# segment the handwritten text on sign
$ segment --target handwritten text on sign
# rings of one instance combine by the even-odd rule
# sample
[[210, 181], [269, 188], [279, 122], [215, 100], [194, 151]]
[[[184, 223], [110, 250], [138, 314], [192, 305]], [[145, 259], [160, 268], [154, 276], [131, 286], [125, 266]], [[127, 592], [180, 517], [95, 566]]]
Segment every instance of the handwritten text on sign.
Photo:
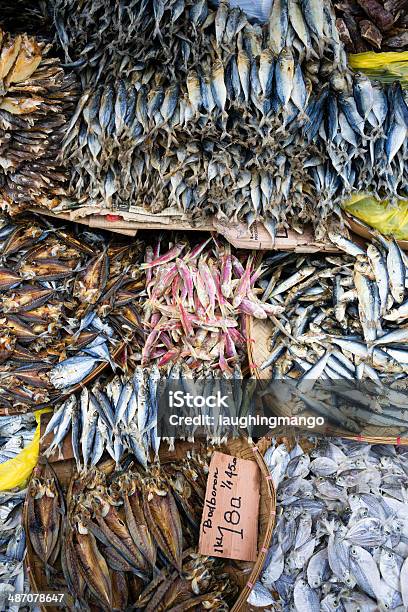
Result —
[[255, 462], [241, 459], [218, 452], [214, 452], [211, 460], [207, 484], [206, 495], [200, 531], [199, 553], [207, 555], [246, 561], [255, 561], [257, 557], [258, 520], [260, 481], [260, 470]]

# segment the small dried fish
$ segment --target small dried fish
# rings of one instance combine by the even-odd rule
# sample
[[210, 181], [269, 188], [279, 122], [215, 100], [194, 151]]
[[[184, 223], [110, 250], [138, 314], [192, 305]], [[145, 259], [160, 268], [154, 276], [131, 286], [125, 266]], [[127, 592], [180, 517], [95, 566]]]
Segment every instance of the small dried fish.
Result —
[[[275, 610], [291, 607], [298, 611], [308, 610], [405, 609], [404, 575], [408, 551], [403, 533], [407, 525], [407, 515], [403, 492], [406, 482], [407, 453], [400, 447], [362, 443], [336, 438], [290, 440], [286, 438], [286, 445], [277, 441], [267, 450], [264, 457], [276, 484], [278, 499], [282, 502], [272, 541], [259, 582], [255, 586], [247, 602], [259, 607], [272, 604]], [[298, 464], [301, 458], [306, 459], [297, 479], [290, 475], [289, 466]], [[295, 479], [292, 495], [284, 493]], [[278, 466], [283, 466], [276, 481], [276, 475]]]

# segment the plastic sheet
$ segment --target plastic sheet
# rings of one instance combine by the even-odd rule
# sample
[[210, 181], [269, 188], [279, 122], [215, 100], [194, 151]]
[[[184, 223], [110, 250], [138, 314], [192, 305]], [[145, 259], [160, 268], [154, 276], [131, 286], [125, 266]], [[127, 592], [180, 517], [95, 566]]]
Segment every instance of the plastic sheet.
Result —
[[404, 88], [408, 88], [408, 52], [387, 52], [381, 53], [368, 52], [357, 54], [350, 54], [348, 58], [349, 64], [354, 70], [362, 72], [372, 79], [380, 81], [384, 83], [391, 83], [398, 80]]
[[343, 208], [346, 212], [387, 236], [392, 236], [398, 240], [408, 240], [408, 200], [401, 200], [395, 205], [391, 205], [387, 202], [379, 201], [369, 194], [357, 194], [343, 204]]
[[37, 463], [39, 454], [40, 428], [40, 420], [41, 414], [51, 411], [50, 407], [36, 411], [34, 414], [37, 422], [36, 430], [32, 441], [14, 458], [0, 464], [0, 491], [23, 487], [30, 476], [32, 471]]
[[[250, 18], [260, 22], [265, 22], [268, 20], [271, 10], [272, 4], [272, 0], [230, 0], [230, 7], [236, 7], [241, 8]], [[218, 0], [213, 2], [218, 7], [219, 1]]]

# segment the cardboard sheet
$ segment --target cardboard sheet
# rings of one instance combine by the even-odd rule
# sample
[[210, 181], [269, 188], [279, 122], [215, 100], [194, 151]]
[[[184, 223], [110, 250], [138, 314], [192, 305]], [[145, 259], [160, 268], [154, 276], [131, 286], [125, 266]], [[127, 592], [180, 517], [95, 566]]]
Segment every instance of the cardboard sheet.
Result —
[[242, 459], [216, 451], [212, 455], [207, 483], [206, 494], [200, 530], [199, 553], [207, 555], [245, 561], [255, 561], [257, 556], [258, 520], [260, 492], [260, 471], [256, 462]]

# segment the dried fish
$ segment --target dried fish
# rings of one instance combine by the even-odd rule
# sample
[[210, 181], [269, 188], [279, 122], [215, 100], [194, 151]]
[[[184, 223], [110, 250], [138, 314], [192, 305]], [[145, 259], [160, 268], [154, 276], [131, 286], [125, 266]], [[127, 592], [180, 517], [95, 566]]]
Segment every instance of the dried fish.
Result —
[[2, 217], [1, 224], [5, 230], [0, 247], [1, 266], [0, 275], [0, 316], [3, 329], [2, 362], [0, 369], [0, 388], [5, 407], [9, 404], [17, 410], [56, 400], [71, 387], [82, 381], [101, 364], [107, 364], [116, 369], [115, 356], [124, 340], [129, 344], [129, 355], [133, 348], [139, 354], [144, 334], [137, 304], [143, 290], [145, 274], [131, 268], [140, 261], [143, 249], [141, 242], [127, 245], [122, 242], [107, 241], [102, 235], [88, 233], [81, 235], [33, 216], [19, 216], [12, 224], [8, 217]]
[[[70, 196], [56, 210], [85, 206], [138, 213], [164, 212], [176, 218], [200, 219], [204, 215], [216, 214], [222, 221], [245, 219], [250, 224], [257, 219], [274, 228], [299, 217], [320, 226], [358, 181], [342, 175], [328, 158], [326, 138], [322, 132], [323, 110], [329, 103], [325, 82], [329, 76], [335, 90], [351, 91], [353, 77], [336, 30], [334, 11], [329, 3], [308, 2], [274, 2], [267, 32], [263, 35], [261, 26], [250, 22], [247, 14], [223, 1], [217, 8], [206, 2], [160, 3], [159, 19], [153, 6], [148, 9], [138, 0], [132, 0], [124, 14], [119, 6], [96, 7], [85, 1], [80, 7], [70, 0], [52, 0], [53, 12], [61, 45], [69, 62], [78, 62], [83, 94], [68, 129], [61, 158], [71, 161], [72, 174]], [[90, 15], [107, 23], [97, 41], [90, 34], [88, 26]], [[342, 152], [350, 143], [341, 143], [339, 134], [337, 157], [345, 163], [351, 156]], [[320, 210], [314, 206], [324, 192]], [[359, 152], [364, 143], [356, 143]]]
[[[215, 366], [225, 373], [231, 373], [236, 363], [242, 361], [242, 351], [245, 334], [241, 314], [249, 314], [260, 318], [279, 313], [281, 309], [263, 305], [252, 292], [254, 279], [259, 272], [254, 269], [251, 257], [246, 258], [244, 275], [240, 275], [241, 265], [233, 266], [230, 246], [211, 239], [190, 248], [181, 243], [159, 257], [141, 265], [150, 271], [147, 287], [148, 298], [144, 305], [144, 321], [148, 334], [142, 353], [142, 366], [155, 361], [161, 366], [183, 359], [192, 370], [209, 369]], [[221, 275], [219, 269], [222, 261]]]
[[[338, 18], [336, 22], [339, 29], [340, 36], [345, 45], [347, 51], [352, 53], [367, 51], [371, 49], [385, 52], [390, 51], [402, 51], [406, 50], [408, 42], [405, 35], [407, 18], [407, 10], [405, 4], [396, 0], [385, 2], [374, 0], [347, 0], [340, 2], [335, 2], [334, 7]], [[348, 15], [348, 24], [346, 18]]]
[[[2, 491], [0, 494], [0, 571], [2, 588], [0, 592], [0, 598], [8, 593], [22, 593], [29, 592], [30, 588], [24, 564], [24, 560], [26, 551], [26, 538], [24, 529], [22, 523], [22, 513], [23, 505], [27, 490], [23, 489], [19, 491]], [[6, 605], [4, 602], [4, 609]]]
[[264, 292], [262, 300], [275, 306], [280, 305], [284, 310], [279, 316], [280, 326], [273, 335], [270, 347], [270, 356], [260, 366], [261, 370], [270, 369], [272, 381], [286, 381], [285, 410], [297, 415], [306, 409], [327, 419], [330, 426], [360, 434], [369, 424], [383, 428], [385, 437], [391, 427], [402, 434], [407, 430], [406, 395], [407, 361], [405, 347], [407, 337], [406, 318], [408, 314], [405, 282], [406, 272], [406, 258], [395, 241], [381, 237], [366, 249], [335, 233], [330, 233], [331, 239], [346, 254], [301, 256], [287, 254], [283, 260], [265, 259], [263, 266], [264, 271], [258, 282]]
[[62, 535], [61, 559], [66, 585], [76, 604], [85, 607], [96, 605], [102, 609], [112, 609], [120, 601], [120, 609], [124, 609], [131, 603], [138, 609], [148, 610], [161, 609], [184, 610], [205, 605], [205, 609], [229, 610], [236, 597], [238, 589], [233, 577], [228, 577], [224, 570], [224, 560], [204, 557], [196, 552], [198, 541], [198, 529], [192, 528], [204, 503], [208, 458], [204, 447], [202, 451], [192, 451], [181, 461], [154, 468], [149, 474], [141, 474], [131, 469], [115, 472], [94, 470], [73, 478], [67, 497], [66, 528]]
[[[287, 438], [280, 445], [276, 439], [264, 456], [277, 488], [279, 516], [261, 576], [248, 601], [255, 606], [273, 605], [275, 609], [293, 608], [298, 611], [308, 610], [405, 609], [403, 570], [408, 553], [404, 535], [407, 519], [404, 491], [407, 482], [406, 469], [407, 453], [400, 447], [361, 443], [337, 438], [300, 439], [296, 441]], [[289, 466], [299, 462], [300, 457], [306, 459], [299, 476], [295, 478], [289, 474]], [[295, 480], [293, 495], [286, 494], [285, 489]], [[277, 467], [283, 464], [277, 479]]]
[[[186, 364], [178, 362], [159, 369], [156, 363], [151, 367], [136, 366], [133, 376], [116, 376], [109, 381], [98, 379], [92, 387], [85, 387], [79, 395], [71, 394], [65, 402], [57, 406], [43, 433], [42, 441], [47, 440], [47, 449], [44, 454], [49, 458], [58, 450], [60, 456], [65, 437], [70, 434], [72, 447], [78, 473], [84, 473], [96, 466], [102, 459], [105, 451], [118, 466], [125, 455], [131, 453], [143, 468], [148, 469], [150, 463], [157, 461], [161, 442], [161, 438], [158, 432], [158, 415], [160, 402], [166, 402], [175, 385], [180, 385], [180, 390], [188, 386], [193, 394], [198, 394], [204, 381], [215, 387], [216, 382], [211, 372], [190, 370]], [[209, 443], [219, 443], [229, 432], [208, 427], [202, 434]], [[243, 408], [246, 399], [242, 397], [236, 400], [235, 407], [238, 415]], [[241, 368], [237, 365], [234, 370], [235, 380], [239, 385], [242, 381]], [[227, 385], [231, 384], [231, 377], [223, 373], [219, 380]], [[169, 446], [173, 448], [174, 440], [168, 439]]]
[[74, 111], [79, 92], [75, 74], [65, 74], [59, 59], [48, 56], [49, 49], [44, 42], [24, 33], [15, 35], [1, 31], [0, 64], [1, 91], [0, 114], [1, 143], [0, 148], [1, 162], [1, 172], [0, 201], [1, 207], [14, 213], [31, 206], [53, 207], [65, 192], [68, 175], [58, 159], [68, 120]]
[[16, 457], [33, 439], [36, 427], [36, 421], [33, 415], [29, 414], [27, 415], [19, 415], [15, 417], [6, 416], [0, 418], [0, 464]]

